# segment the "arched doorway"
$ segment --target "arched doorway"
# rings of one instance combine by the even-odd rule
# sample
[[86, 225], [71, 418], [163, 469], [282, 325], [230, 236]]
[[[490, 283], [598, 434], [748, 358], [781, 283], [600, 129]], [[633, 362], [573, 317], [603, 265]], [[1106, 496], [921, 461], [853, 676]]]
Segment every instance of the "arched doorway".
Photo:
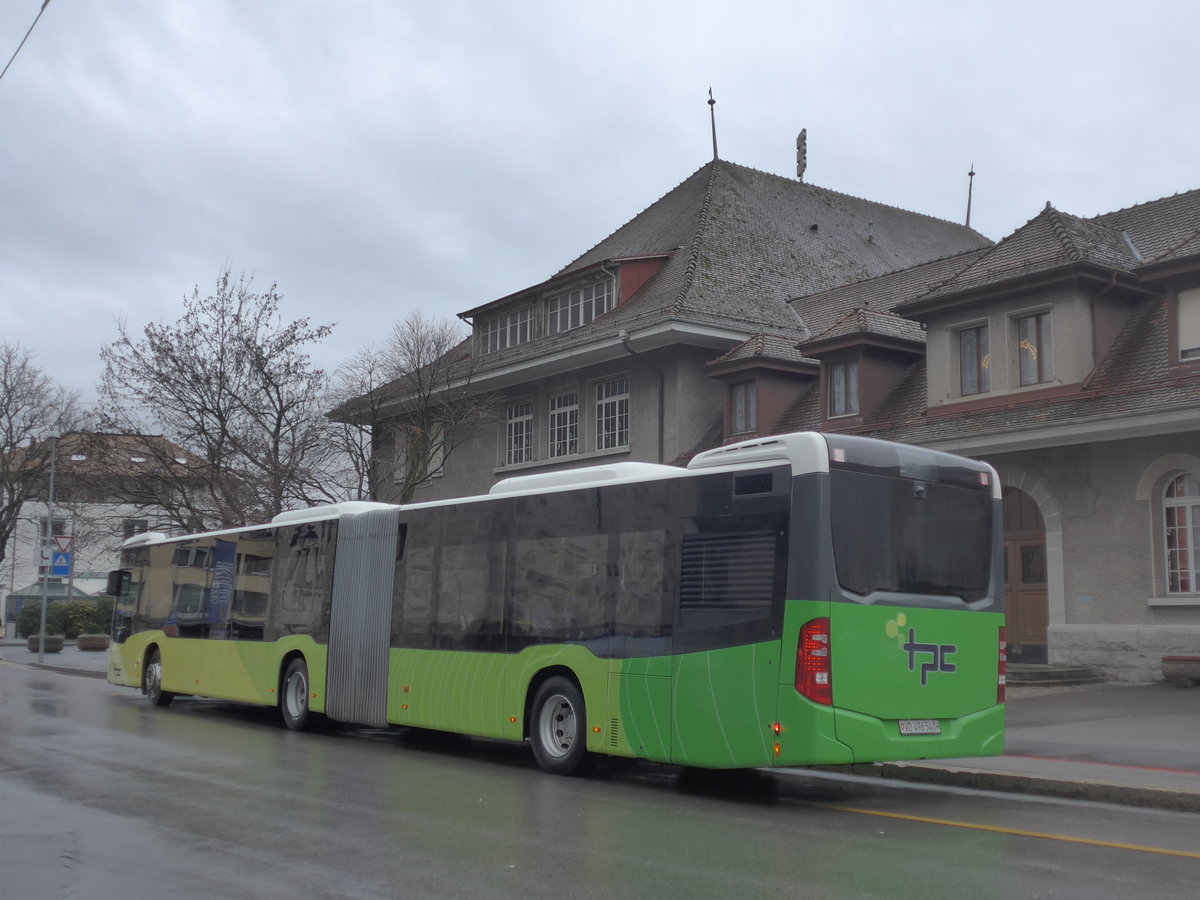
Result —
[[1043, 517], [1034, 499], [1017, 487], [1009, 486], [1003, 491], [1006, 628], [1009, 660], [1020, 663], [1047, 663], [1048, 589], [1046, 531]]

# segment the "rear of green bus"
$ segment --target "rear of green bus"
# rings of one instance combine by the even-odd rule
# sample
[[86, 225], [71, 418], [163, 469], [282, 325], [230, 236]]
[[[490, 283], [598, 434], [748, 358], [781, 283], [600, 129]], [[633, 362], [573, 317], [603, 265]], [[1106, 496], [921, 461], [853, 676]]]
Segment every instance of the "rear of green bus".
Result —
[[827, 446], [827, 472], [815, 460], [809, 472], [793, 463], [793, 497], [782, 655], [794, 654], [794, 665], [781, 664], [774, 755], [775, 764], [825, 764], [1000, 754], [1003, 750], [1005, 666], [1000, 490], [994, 471], [987, 464], [939, 452], [852, 436], [812, 435]]

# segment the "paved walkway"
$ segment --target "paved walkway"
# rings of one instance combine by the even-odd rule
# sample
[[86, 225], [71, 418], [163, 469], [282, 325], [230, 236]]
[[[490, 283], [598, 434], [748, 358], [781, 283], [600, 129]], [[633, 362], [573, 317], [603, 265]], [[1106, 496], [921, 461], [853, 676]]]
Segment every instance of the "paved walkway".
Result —
[[[1069, 688], [1043, 687], [1014, 687], [1009, 689], [1006, 753], [997, 757], [861, 765], [848, 768], [857, 774], [1004, 791], [1043, 794], [1090, 800], [1200, 812], [1200, 687], [1180, 688], [1164, 683], [1141, 685], [1094, 685]], [[105, 678], [107, 653], [82, 651], [69, 644], [59, 653], [46, 653], [43, 667], [68, 674]], [[12, 662], [37, 666], [37, 653], [27, 651], [24, 643], [0, 642], [0, 657]]]

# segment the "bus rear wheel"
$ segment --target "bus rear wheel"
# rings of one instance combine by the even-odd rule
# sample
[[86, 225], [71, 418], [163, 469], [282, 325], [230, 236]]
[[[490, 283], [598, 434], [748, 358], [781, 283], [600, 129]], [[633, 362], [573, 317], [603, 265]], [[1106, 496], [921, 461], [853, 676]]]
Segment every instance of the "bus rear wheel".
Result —
[[288, 664], [283, 677], [280, 695], [279, 710], [283, 724], [291, 730], [305, 730], [313, 726], [317, 715], [311, 712], [309, 705], [309, 680], [306, 662], [303, 658], [297, 657]]
[[162, 690], [163, 667], [159, 651], [154, 648], [148, 658], [143, 677], [143, 691], [148, 702], [153, 706], [164, 707], [169, 705], [174, 699], [175, 693]]
[[530, 741], [535, 760], [544, 771], [554, 774], [569, 775], [579, 771], [587, 759], [586, 740], [586, 721], [583, 697], [579, 689], [572, 681], [559, 675], [546, 680], [538, 689], [533, 700], [530, 727]]

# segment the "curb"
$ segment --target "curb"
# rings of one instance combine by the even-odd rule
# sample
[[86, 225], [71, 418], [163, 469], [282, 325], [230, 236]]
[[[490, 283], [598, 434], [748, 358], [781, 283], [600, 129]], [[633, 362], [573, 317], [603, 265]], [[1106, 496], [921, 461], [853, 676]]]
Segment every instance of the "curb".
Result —
[[1071, 780], [1038, 775], [1006, 773], [965, 768], [896, 763], [875, 763], [846, 766], [843, 770], [850, 774], [918, 783], [945, 785], [999, 792], [1034, 794], [1060, 798], [1186, 812], [1200, 812], [1200, 792], [1125, 784], [1100, 780], [1078, 779]]
[[[107, 672], [80, 669], [34, 662], [32, 663], [18, 663], [31, 667], [51, 671], [62, 674], [103, 679], [107, 679]], [[14, 662], [12, 659], [7, 661]]]

